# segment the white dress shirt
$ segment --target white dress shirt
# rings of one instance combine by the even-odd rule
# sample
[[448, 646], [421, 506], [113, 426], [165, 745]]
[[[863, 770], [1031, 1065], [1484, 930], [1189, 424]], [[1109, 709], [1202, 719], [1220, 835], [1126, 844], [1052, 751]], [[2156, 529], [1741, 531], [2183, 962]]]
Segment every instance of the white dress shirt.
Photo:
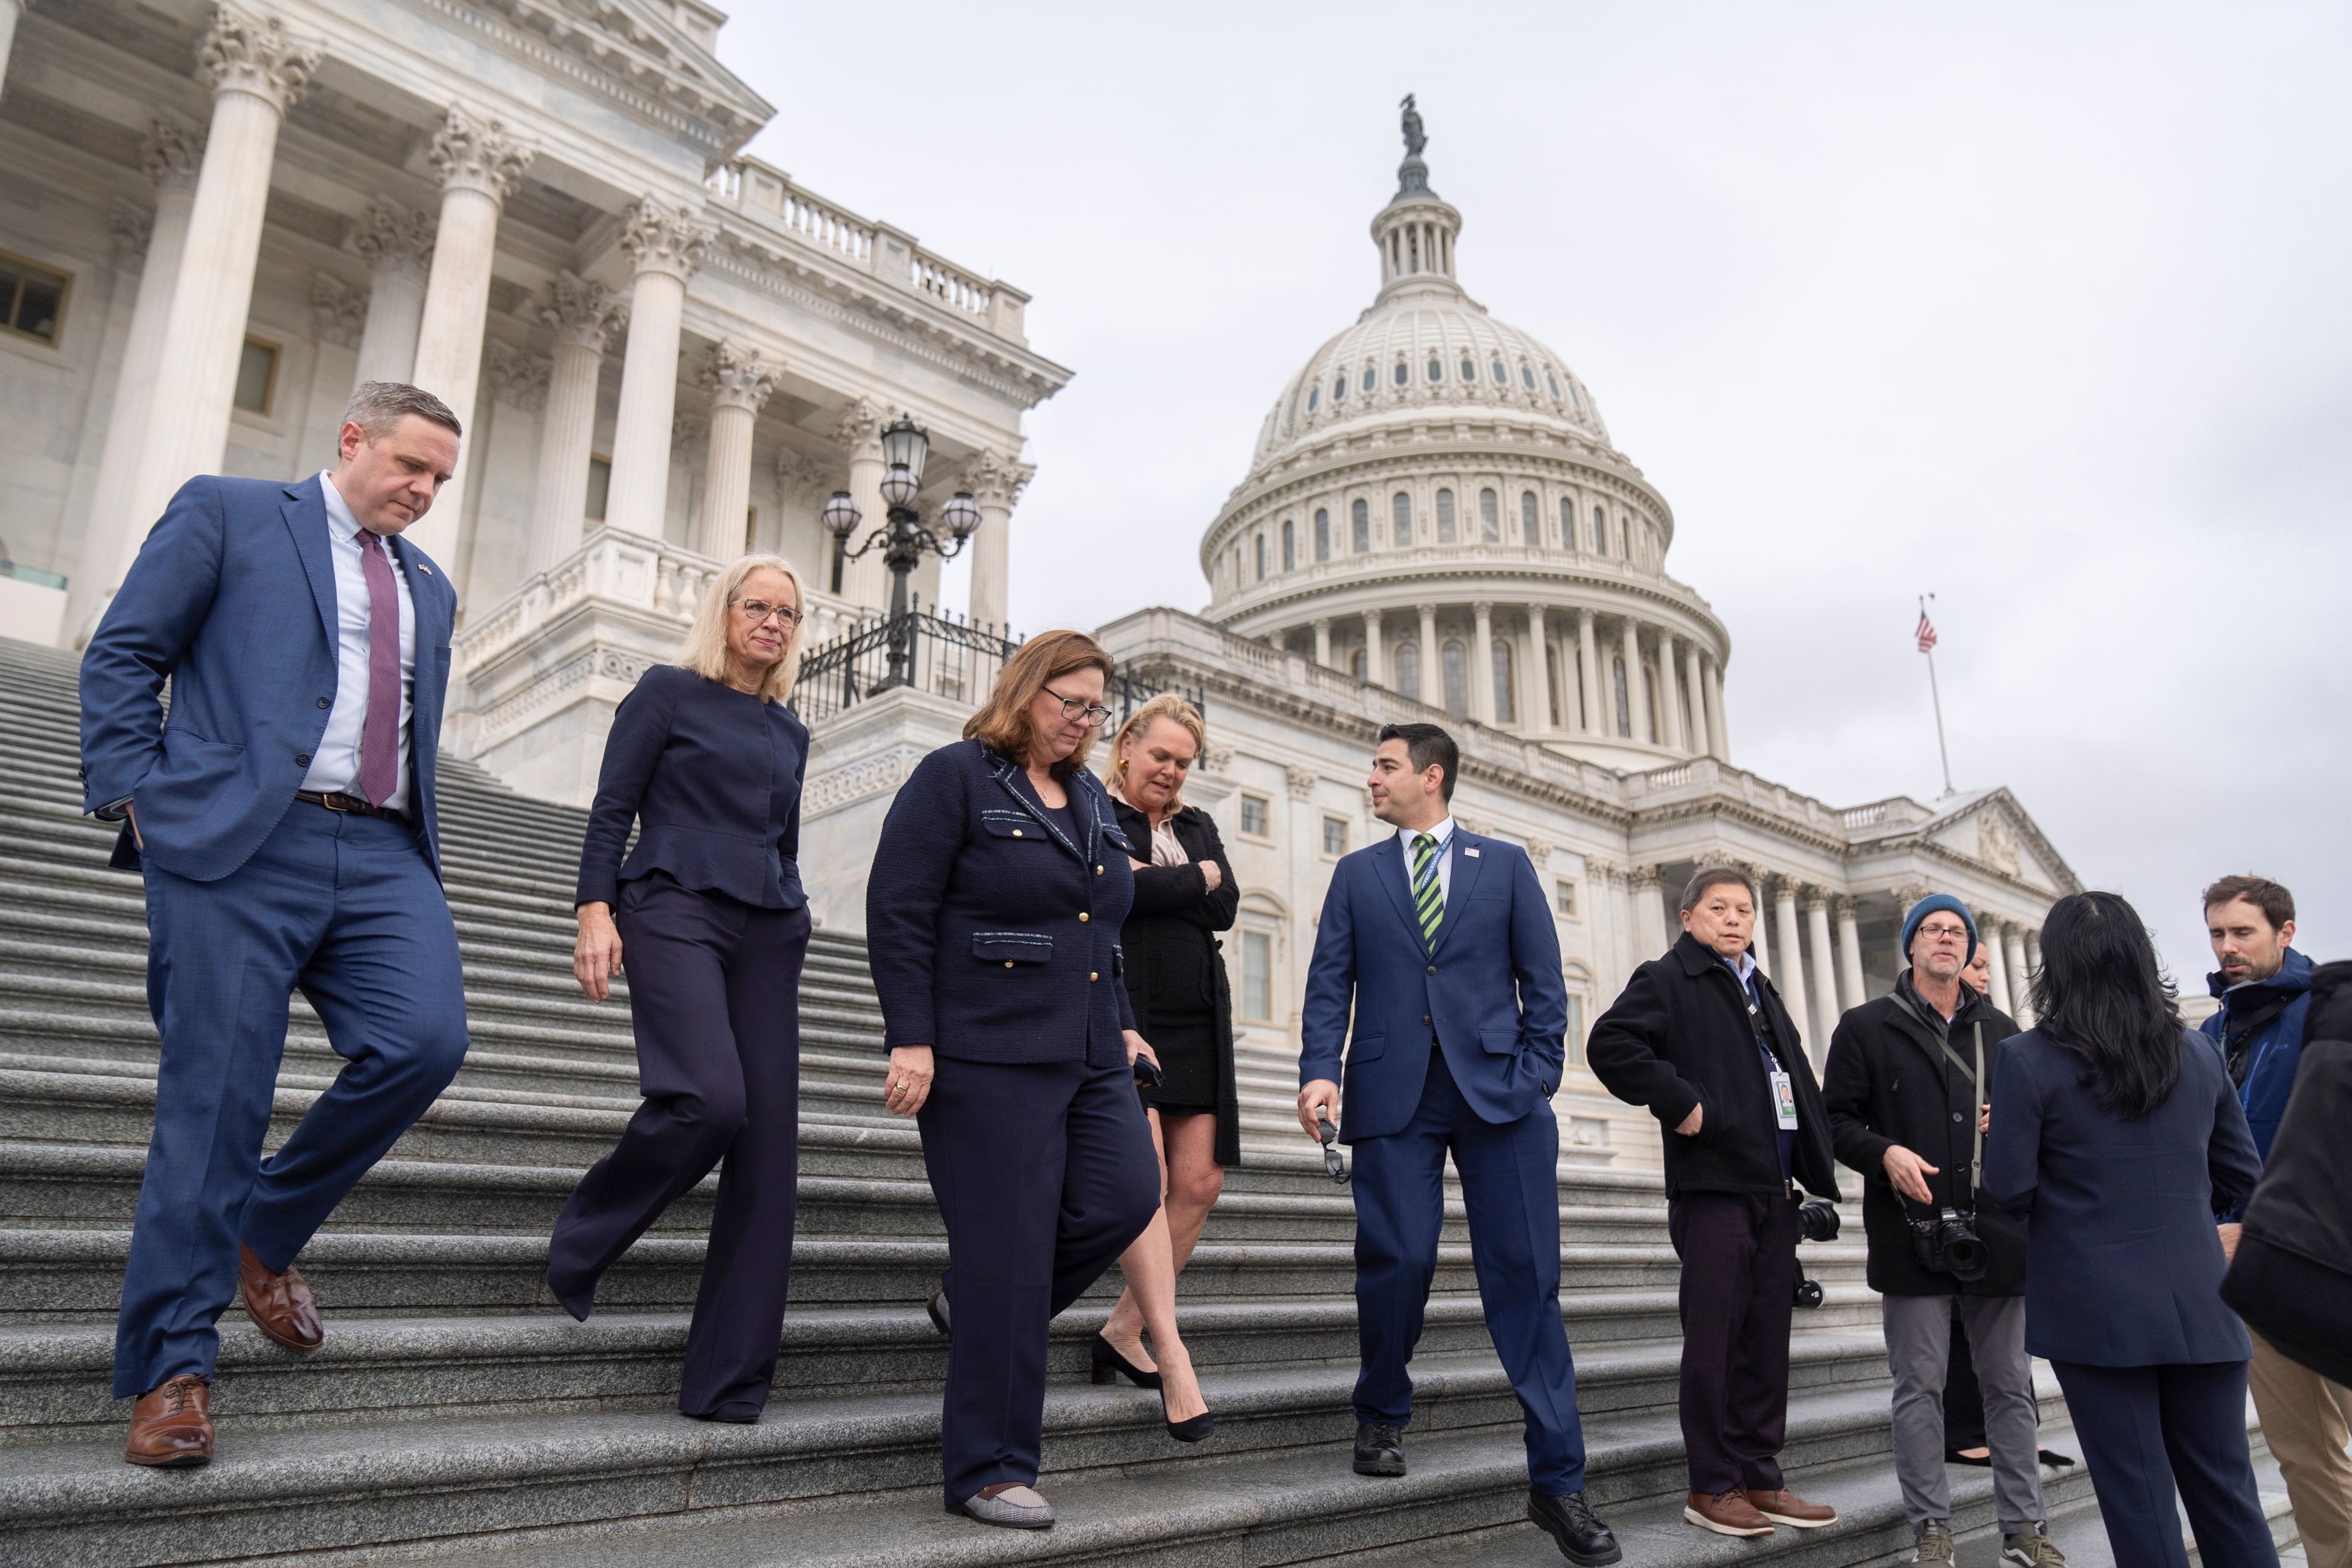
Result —
[[[317, 476], [324, 499], [335, 584], [338, 627], [337, 684], [325, 730], [312, 753], [311, 763], [299, 786], [302, 791], [358, 794], [360, 754], [370, 693], [370, 599], [358, 537], [362, 525], [326, 470]], [[405, 571], [386, 540], [384, 555], [391, 565], [399, 607], [399, 654], [402, 686], [398, 727], [396, 783], [388, 799], [374, 804], [397, 811], [408, 807], [416, 619]]]
[[1417, 830], [1399, 828], [1397, 836], [1402, 851], [1409, 900], [1412, 892], [1416, 853], [1414, 841], [1424, 832], [1433, 837], [1436, 842], [1434, 868], [1442, 901], [1450, 902], [1451, 870], [1452, 867], [1451, 840], [1455, 831], [1455, 824], [1450, 814], [1432, 827]]

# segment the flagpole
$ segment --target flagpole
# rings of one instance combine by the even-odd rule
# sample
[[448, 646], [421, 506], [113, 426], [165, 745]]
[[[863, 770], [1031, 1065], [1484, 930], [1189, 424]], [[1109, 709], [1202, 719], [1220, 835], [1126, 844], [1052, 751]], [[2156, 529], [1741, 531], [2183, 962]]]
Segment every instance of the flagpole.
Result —
[[[1946, 741], [1943, 716], [1941, 712], [1939, 689], [1935, 671], [1932, 646], [1921, 649], [1927, 664], [1944, 780], [1944, 795], [1947, 798], [1956, 793], [1950, 773], [1948, 745]], [[1919, 601], [1922, 623], [1926, 623], [1925, 595]]]

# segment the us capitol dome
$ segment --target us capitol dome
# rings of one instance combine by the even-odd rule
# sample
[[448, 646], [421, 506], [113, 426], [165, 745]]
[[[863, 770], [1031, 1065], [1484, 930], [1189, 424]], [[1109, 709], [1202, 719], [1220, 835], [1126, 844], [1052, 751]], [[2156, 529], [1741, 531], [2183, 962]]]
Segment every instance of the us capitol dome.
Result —
[[1558, 353], [1526, 331], [1496, 320], [1457, 280], [1459, 212], [1430, 188], [1418, 116], [1406, 103], [1406, 155], [1393, 198], [1371, 220], [1381, 287], [1358, 321], [1328, 340], [1282, 389], [1259, 429], [1251, 467], [1202, 538], [1200, 561], [1213, 594], [1203, 618], [1466, 717], [1606, 766], [1640, 771], [1696, 754], [1729, 760], [1720, 674], [1730, 653], [1727, 632], [1702, 597], [1664, 570], [1675, 525], [1669, 503], [1613, 446], [1593, 395]]

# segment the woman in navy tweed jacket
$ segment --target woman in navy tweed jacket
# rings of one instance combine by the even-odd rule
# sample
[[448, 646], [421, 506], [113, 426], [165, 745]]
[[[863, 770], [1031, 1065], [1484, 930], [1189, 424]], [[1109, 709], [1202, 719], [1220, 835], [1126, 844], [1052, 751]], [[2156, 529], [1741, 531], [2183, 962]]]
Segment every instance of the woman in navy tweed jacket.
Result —
[[[898, 795], [881, 831], [867, 890], [867, 946], [891, 1054], [885, 1100], [892, 1112], [918, 1118], [929, 1175], [949, 1235], [950, 1270], [930, 1307], [935, 1324], [952, 1330], [943, 1415], [944, 1500], [948, 1511], [1020, 1529], [1050, 1526], [1053, 1510], [1037, 1493], [1048, 1327], [1150, 1224], [1160, 1209], [1160, 1169], [1133, 1082], [1158, 1066], [1135, 1025], [1121, 972], [1120, 931], [1133, 898], [1132, 854], [1105, 789], [1083, 767], [1107, 710], [1100, 705], [1112, 661], [1084, 634], [1060, 630], [1031, 638], [1004, 666], [989, 701], [966, 726], [965, 738], [924, 758]], [[1171, 1435], [1191, 1442], [1211, 1426], [1170, 1313], [1169, 1352], [1155, 1333]]]

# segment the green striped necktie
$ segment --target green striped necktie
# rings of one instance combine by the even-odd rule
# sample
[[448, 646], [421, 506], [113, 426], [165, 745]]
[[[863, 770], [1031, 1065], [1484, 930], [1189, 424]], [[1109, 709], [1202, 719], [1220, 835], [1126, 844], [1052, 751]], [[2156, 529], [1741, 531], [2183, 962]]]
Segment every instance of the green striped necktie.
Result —
[[1413, 883], [1417, 917], [1425, 945], [1433, 944], [1444, 916], [1444, 900], [1436, 871], [1437, 842], [1433, 835], [1424, 832], [1416, 836]]

